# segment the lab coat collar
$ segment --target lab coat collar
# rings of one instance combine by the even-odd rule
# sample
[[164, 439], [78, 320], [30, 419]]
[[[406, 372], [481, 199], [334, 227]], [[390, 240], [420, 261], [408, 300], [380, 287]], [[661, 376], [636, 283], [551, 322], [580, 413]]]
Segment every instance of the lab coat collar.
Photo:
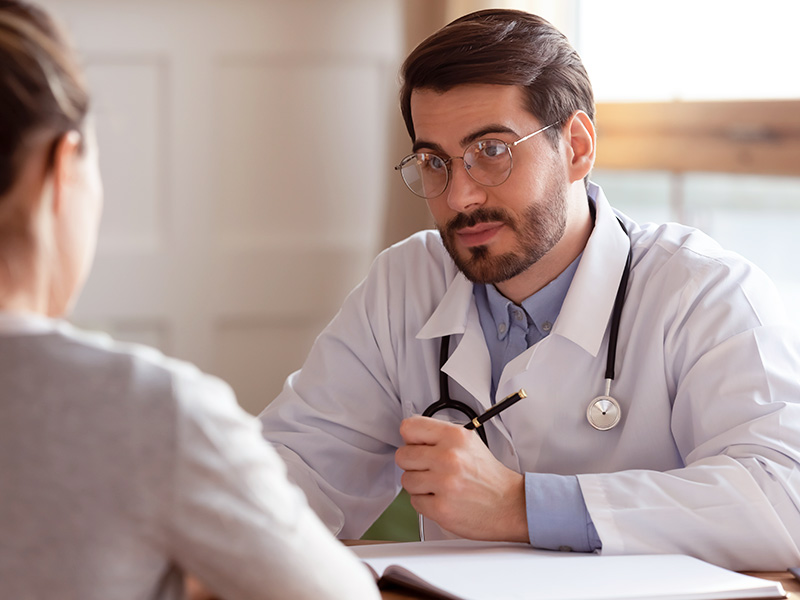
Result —
[[620, 226], [615, 213], [609, 204], [601, 188], [590, 182], [588, 193], [596, 208], [595, 224], [555, 325], [551, 333], [569, 339], [594, 357], [598, 354], [608, 325], [631, 243], [629, 238]]
[[[559, 335], [575, 343], [593, 356], [597, 356], [612, 312], [614, 301], [630, 247], [630, 240], [618, 223], [616, 214], [609, 204], [601, 188], [590, 182], [588, 191], [589, 199], [594, 202], [596, 210], [595, 224], [551, 335]], [[473, 285], [461, 272], [457, 272], [436, 309], [417, 335], [417, 339], [429, 339], [466, 332], [470, 308], [473, 304]]]
[[451, 335], [464, 334], [456, 347], [455, 340], [451, 340], [451, 353], [442, 370], [480, 402], [486, 408], [491, 407], [491, 364], [488, 350], [480, 324], [476, 306], [473, 300], [473, 284], [461, 272], [457, 272], [435, 311], [417, 335], [417, 339], [433, 339]]
[[[596, 208], [595, 224], [572, 282], [550, 336], [557, 335], [572, 341], [594, 357], [598, 354], [610, 319], [616, 294], [630, 247], [630, 240], [618, 223], [617, 217], [598, 185], [590, 184], [588, 193]], [[488, 351], [478, 317], [473, 295], [473, 284], [460, 272], [456, 272], [440, 303], [417, 335], [417, 339], [434, 339], [449, 335], [464, 334], [458, 346], [454, 349], [443, 370], [486, 406], [490, 401], [491, 364]], [[532, 351], [527, 357], [526, 364], [534, 358]]]
[[436, 309], [417, 335], [417, 339], [431, 339], [454, 334], [461, 334], [465, 332], [469, 308], [473, 301], [473, 285], [462, 272], [458, 271], [450, 284]]

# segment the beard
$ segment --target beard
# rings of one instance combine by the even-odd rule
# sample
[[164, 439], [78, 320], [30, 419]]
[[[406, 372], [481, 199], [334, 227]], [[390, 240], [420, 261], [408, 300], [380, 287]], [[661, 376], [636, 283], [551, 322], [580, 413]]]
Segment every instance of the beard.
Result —
[[[566, 229], [567, 185], [554, 184], [547, 192], [547, 201], [539, 205], [530, 205], [517, 221], [503, 208], [479, 208], [468, 214], [460, 213], [443, 226], [437, 226], [446, 249], [459, 269], [472, 283], [495, 284], [508, 280], [524, 272], [549, 252], [562, 238]], [[456, 231], [462, 228], [474, 226], [483, 222], [501, 222], [511, 229], [516, 239], [515, 247], [502, 254], [492, 256], [490, 246], [484, 245], [467, 248], [465, 254], [460, 254], [456, 246]]]

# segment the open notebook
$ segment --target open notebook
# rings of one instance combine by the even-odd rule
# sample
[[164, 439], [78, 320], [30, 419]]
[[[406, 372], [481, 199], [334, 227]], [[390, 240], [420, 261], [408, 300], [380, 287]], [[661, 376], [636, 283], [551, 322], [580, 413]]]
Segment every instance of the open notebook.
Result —
[[621, 600], [727, 600], [757, 598], [764, 599], [786, 598], [786, 594], [779, 583], [744, 575], [683, 555], [650, 555], [616, 556], [541, 551], [524, 544], [493, 543], [450, 540], [438, 542], [396, 543], [350, 547], [374, 572], [379, 582], [400, 585], [444, 598], [459, 600]]

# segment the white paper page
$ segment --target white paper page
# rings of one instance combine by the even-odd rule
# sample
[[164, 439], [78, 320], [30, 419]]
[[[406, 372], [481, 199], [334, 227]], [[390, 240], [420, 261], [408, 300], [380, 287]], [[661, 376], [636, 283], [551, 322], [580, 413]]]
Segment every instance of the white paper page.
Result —
[[374, 545], [350, 548], [380, 574], [391, 564], [401, 565], [435, 586], [466, 600], [606, 600], [690, 600], [706, 600], [762, 597], [769, 598], [780, 597], [784, 591], [779, 584], [735, 573], [690, 557], [676, 555], [604, 556], [589, 554], [551, 552], [532, 549], [524, 544], [483, 543], [455, 540], [439, 542]]

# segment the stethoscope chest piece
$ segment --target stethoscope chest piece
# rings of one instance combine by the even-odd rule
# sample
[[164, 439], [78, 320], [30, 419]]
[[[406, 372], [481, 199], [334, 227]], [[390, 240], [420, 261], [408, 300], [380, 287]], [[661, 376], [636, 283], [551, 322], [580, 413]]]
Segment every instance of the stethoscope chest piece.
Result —
[[621, 418], [621, 411], [619, 403], [611, 396], [606, 395], [599, 396], [592, 400], [587, 409], [587, 419], [590, 425], [597, 430], [604, 431], [611, 429], [617, 425]]

